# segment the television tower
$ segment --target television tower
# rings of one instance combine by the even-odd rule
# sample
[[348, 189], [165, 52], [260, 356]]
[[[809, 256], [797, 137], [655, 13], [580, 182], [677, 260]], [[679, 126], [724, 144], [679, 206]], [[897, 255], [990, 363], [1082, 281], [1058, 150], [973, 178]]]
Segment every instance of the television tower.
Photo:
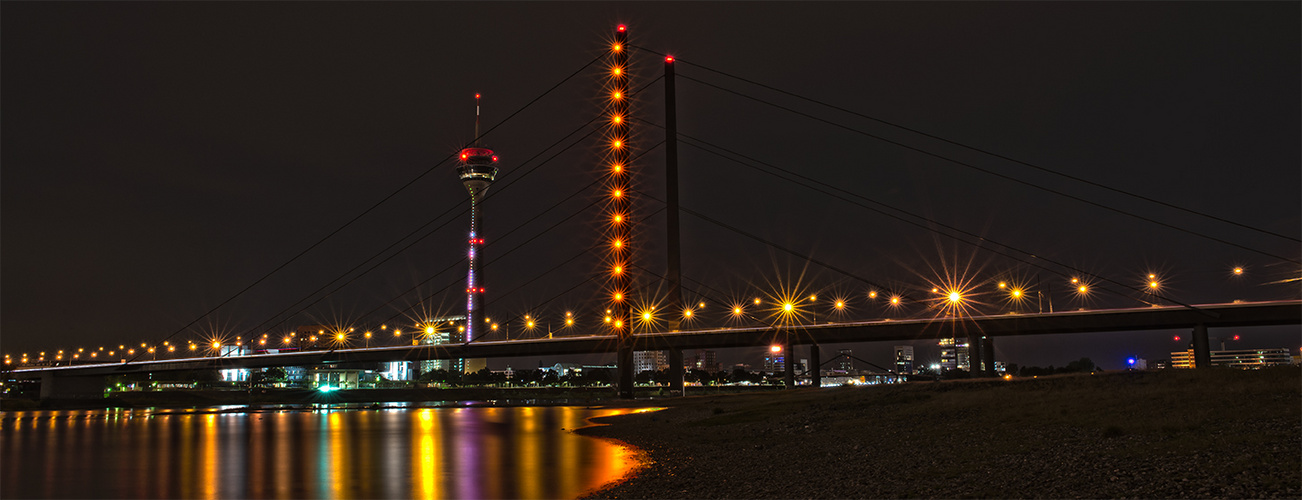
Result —
[[480, 94], [476, 94], [475, 144], [460, 151], [457, 173], [470, 195], [470, 224], [468, 252], [467, 299], [467, 315], [464, 342], [468, 342], [476, 338], [475, 333], [482, 325], [482, 297], [484, 290], [476, 277], [477, 261], [484, 239], [479, 235], [477, 204], [494, 181], [498, 170], [496, 166], [498, 158], [492, 150], [481, 146], [479, 139], [479, 104]]

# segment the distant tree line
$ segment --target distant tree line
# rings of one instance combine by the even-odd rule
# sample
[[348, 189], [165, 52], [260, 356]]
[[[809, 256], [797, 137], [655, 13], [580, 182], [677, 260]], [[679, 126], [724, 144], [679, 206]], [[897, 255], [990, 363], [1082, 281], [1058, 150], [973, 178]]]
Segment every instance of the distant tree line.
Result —
[[[533, 369], [514, 370], [509, 378], [504, 372], [494, 372], [485, 368], [476, 372], [463, 374], [440, 369], [421, 373], [419, 381], [446, 386], [469, 386], [486, 385], [509, 386], [558, 386], [581, 387], [610, 385], [616, 381], [617, 373], [613, 368], [589, 368], [560, 375], [555, 370]], [[754, 384], [781, 383], [782, 374], [769, 374], [747, 371], [739, 368], [730, 372], [726, 371], [711, 372], [697, 369], [684, 370], [684, 382], [691, 384], [713, 385], [748, 382]], [[670, 383], [669, 370], [641, 371], [635, 377], [635, 383], [666, 385]]]
[[1032, 366], [1019, 366], [1011, 362], [1007, 368], [1007, 373], [1014, 374], [1023, 377], [1040, 376], [1067, 373], [1085, 373], [1100, 372], [1103, 370], [1096, 366], [1094, 362], [1087, 357], [1083, 357], [1078, 360], [1069, 362], [1066, 366], [1058, 367], [1051, 365], [1046, 367]]
[[[1096, 366], [1094, 362], [1087, 357], [1084, 357], [1059, 368], [1052, 365], [1047, 367], [1031, 366], [1020, 366], [1015, 363], [1008, 363], [1005, 373], [1021, 377], [1027, 377], [1069, 373], [1084, 373], [1099, 372], [1103, 371]], [[917, 369], [917, 375], [908, 377], [913, 380], [952, 379], [965, 379], [973, 377], [968, 370], [960, 369], [945, 369], [937, 370], [927, 367]]]

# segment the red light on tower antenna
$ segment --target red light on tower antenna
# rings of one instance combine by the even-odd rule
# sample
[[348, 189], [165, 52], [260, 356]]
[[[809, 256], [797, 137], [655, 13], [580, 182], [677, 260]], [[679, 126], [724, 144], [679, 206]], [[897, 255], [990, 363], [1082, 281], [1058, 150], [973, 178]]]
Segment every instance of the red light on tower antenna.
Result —
[[625, 32], [627, 28], [626, 25], [621, 24], [617, 26], [617, 31], [621, 32]]
[[674, 61], [674, 57], [672, 56], [666, 56], [665, 61], [668, 63], [673, 63]]
[[476, 99], [480, 99], [481, 98], [481, 94], [477, 93], [476, 92], [475, 97]]

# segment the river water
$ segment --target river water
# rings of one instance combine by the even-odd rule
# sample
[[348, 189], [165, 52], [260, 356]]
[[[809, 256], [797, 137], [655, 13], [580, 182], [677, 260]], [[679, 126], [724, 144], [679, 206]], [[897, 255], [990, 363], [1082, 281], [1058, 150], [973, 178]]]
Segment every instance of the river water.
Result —
[[573, 498], [625, 475], [636, 463], [632, 450], [616, 443], [572, 434], [569, 430], [588, 425], [585, 419], [640, 410], [569, 407], [397, 407], [373, 409], [349, 408], [235, 410], [101, 410], [0, 412], [0, 498], [484, 498]]

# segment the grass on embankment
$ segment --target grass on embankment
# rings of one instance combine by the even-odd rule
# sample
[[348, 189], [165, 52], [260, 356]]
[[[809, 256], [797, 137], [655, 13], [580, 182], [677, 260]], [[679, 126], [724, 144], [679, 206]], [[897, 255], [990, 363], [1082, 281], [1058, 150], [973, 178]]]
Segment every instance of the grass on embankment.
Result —
[[763, 498], [798, 497], [1297, 497], [1302, 491], [1302, 372], [1296, 366], [1257, 371], [1219, 370], [1176, 370], [1047, 377], [1009, 381], [982, 380], [794, 391], [777, 394], [689, 397], [669, 404], [673, 407], [663, 412], [612, 417], [613, 426], [584, 431], [621, 439], [648, 451], [652, 464], [635, 478], [597, 494], [601, 496]]

